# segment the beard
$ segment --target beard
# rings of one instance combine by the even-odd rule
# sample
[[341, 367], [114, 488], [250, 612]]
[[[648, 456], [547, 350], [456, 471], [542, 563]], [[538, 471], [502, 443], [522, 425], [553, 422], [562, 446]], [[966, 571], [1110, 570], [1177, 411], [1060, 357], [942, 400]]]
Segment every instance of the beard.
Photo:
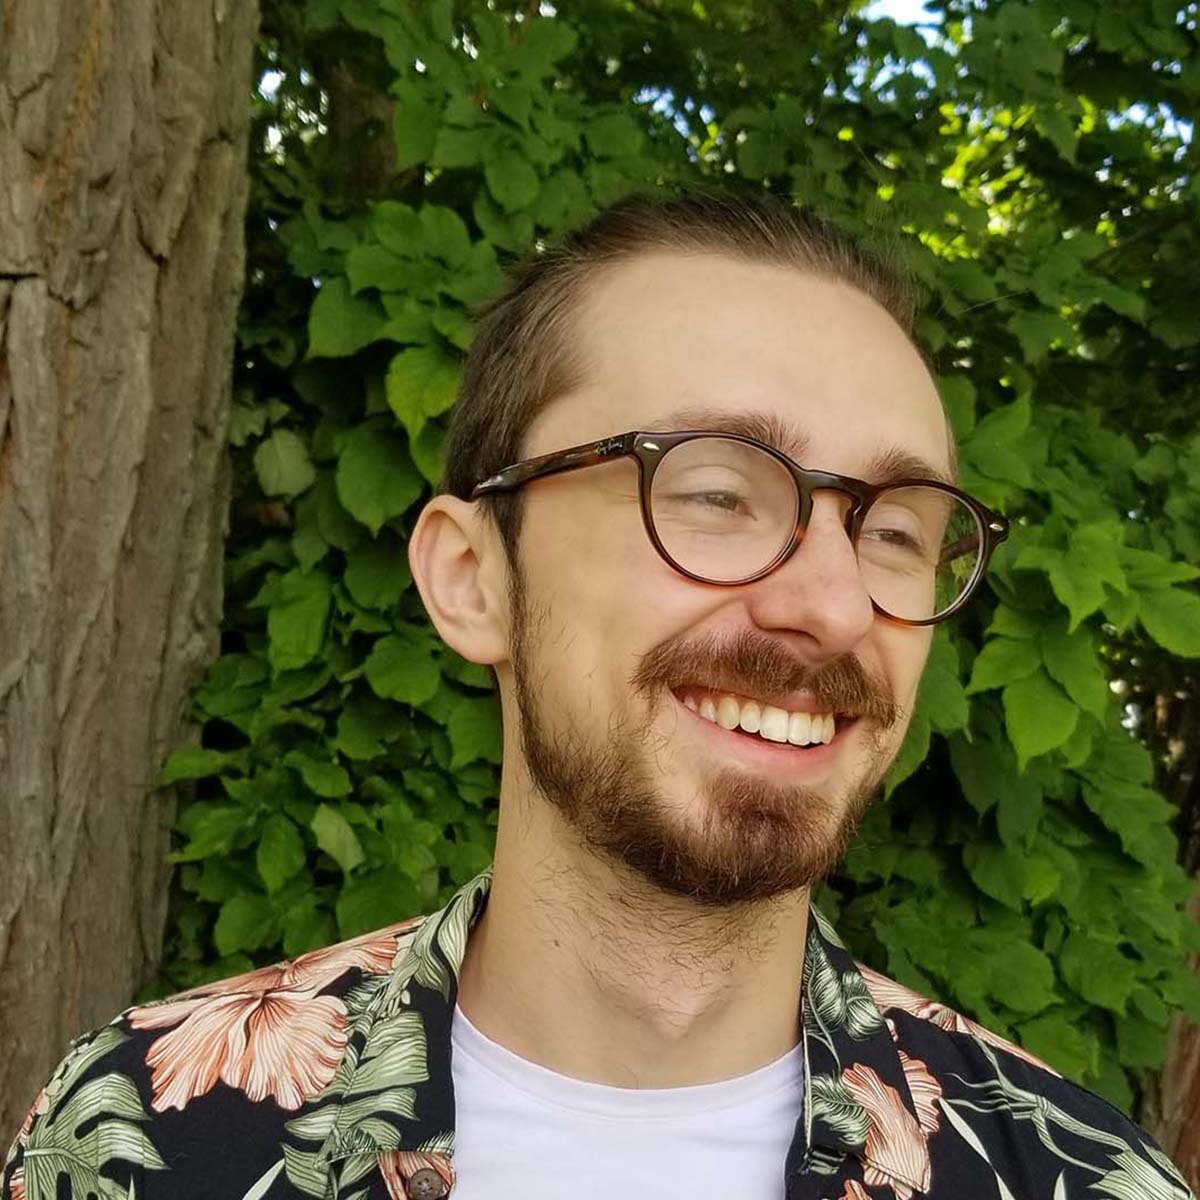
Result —
[[[551, 730], [539, 695], [536, 634], [542, 623], [532, 614], [519, 571], [512, 572], [512, 662], [523, 753], [534, 787], [554, 806], [592, 853], [630, 870], [655, 889], [713, 909], [763, 901], [809, 886], [828, 875], [842, 858], [899, 748], [886, 748], [884, 734], [903, 717], [882, 680], [870, 678], [858, 660], [847, 655], [814, 670], [804, 667], [775, 642], [746, 632], [723, 644], [712, 638], [665, 642], [642, 659], [630, 685], [648, 708], [645, 724], [635, 728], [627, 716], [608, 721], [603, 739], [592, 738], [592, 724]], [[867, 747], [867, 762], [834, 796], [803, 785], [774, 781], [737, 768], [721, 768], [700, 786], [687, 811], [675, 811], [651, 771], [653, 719], [671, 687], [687, 683], [752, 696], [807, 688], [814, 694], [816, 711], [857, 713]]]

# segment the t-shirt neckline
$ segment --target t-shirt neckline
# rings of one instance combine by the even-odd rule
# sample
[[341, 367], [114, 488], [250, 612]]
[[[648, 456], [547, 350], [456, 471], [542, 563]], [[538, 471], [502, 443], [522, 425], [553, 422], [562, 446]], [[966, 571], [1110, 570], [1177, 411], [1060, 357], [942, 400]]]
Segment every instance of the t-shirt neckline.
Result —
[[667, 1088], [621, 1087], [568, 1077], [522, 1057], [482, 1034], [456, 1004], [451, 1029], [453, 1053], [462, 1055], [506, 1084], [543, 1103], [611, 1119], [670, 1120], [762, 1103], [781, 1092], [796, 1088], [803, 1074], [803, 1043], [799, 1043], [776, 1060], [742, 1076], [710, 1083]]

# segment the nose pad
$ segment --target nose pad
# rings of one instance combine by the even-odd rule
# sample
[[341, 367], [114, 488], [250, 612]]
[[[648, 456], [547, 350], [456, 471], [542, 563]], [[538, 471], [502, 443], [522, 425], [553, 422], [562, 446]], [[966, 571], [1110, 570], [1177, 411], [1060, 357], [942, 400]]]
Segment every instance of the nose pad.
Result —
[[804, 541], [815, 514], [819, 509], [823, 512], [828, 510], [828, 505], [832, 504], [840, 511], [837, 518], [853, 547], [855, 527], [860, 506], [856, 497], [839, 489], [829, 488], [815, 489], [806, 506], [802, 505], [800, 523], [797, 530], [796, 539], [797, 546]]

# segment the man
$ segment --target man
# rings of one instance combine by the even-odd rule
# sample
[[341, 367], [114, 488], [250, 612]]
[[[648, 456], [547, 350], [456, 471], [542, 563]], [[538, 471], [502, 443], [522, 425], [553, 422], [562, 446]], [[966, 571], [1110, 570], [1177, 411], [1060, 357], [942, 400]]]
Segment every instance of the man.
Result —
[[4, 1175], [4, 1197], [305, 1197], [521, 1200], [727, 1196], [764, 1200], [1186, 1198], [1188, 1191], [1163, 1152], [1113, 1107], [960, 1016], [856, 965], [809, 902], [810, 887], [837, 862], [902, 742], [935, 625], [968, 602], [1006, 521], [954, 487], [954, 452], [935, 387], [911, 338], [913, 295], [887, 266], [820, 223], [782, 205], [694, 196], [623, 202], [534, 264], [482, 315], [448, 445], [447, 491], [428, 504], [410, 538], [412, 572], [438, 632], [461, 655], [494, 670], [504, 714], [504, 759], [495, 865], [438, 914], [129, 1012], [77, 1046], [36, 1102]]

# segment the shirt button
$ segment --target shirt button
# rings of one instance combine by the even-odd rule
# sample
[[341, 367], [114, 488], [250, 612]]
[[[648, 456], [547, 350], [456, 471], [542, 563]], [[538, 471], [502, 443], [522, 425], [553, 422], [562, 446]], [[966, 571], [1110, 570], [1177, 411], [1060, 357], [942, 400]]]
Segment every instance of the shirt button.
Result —
[[407, 1190], [410, 1200], [440, 1200], [444, 1189], [443, 1180], [436, 1170], [429, 1168], [422, 1168], [414, 1172], [407, 1182]]

